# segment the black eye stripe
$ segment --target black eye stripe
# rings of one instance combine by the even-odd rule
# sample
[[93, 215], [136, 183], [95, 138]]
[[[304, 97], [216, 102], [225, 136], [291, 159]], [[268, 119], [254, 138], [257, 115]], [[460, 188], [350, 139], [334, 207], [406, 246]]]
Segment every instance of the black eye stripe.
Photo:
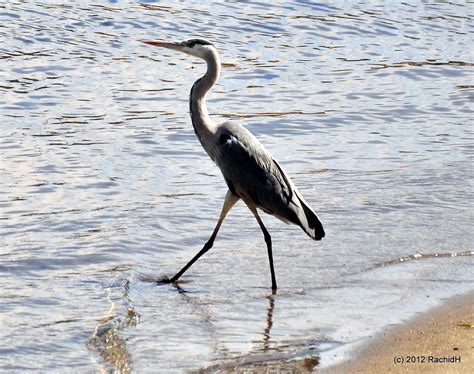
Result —
[[211, 45], [213, 44], [205, 40], [201, 39], [189, 39], [191, 40], [184, 41], [183, 44], [188, 47], [191, 48], [195, 46], [196, 44], [201, 45]]

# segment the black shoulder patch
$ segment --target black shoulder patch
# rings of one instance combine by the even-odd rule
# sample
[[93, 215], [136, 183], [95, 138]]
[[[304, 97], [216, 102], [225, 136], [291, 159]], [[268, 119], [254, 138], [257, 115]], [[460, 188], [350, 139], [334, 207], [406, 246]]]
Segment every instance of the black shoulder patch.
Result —
[[221, 134], [218, 141], [219, 145], [223, 145], [223, 144], [227, 143], [227, 141], [231, 139], [230, 135], [225, 133], [223, 134]]

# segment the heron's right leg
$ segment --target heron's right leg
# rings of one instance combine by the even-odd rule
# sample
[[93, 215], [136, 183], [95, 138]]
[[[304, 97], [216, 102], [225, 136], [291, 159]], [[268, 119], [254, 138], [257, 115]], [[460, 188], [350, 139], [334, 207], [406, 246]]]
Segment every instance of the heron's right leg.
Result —
[[264, 235], [264, 238], [267, 245], [267, 249], [269, 260], [271, 274], [272, 288], [273, 293], [276, 293], [277, 287], [276, 279], [275, 274], [273, 262], [272, 248], [272, 244], [271, 237], [265, 226], [262, 221], [257, 211], [257, 208], [253, 204], [246, 201], [247, 206], [251, 211], [255, 217]]
[[214, 241], [221, 226], [225, 218], [230, 210], [240, 198], [234, 194], [229, 190], [226, 195], [224, 204], [221, 212], [220, 217], [214, 230], [210, 238], [198, 254], [190, 261], [175, 275], [168, 282], [174, 282], [178, 280], [188, 269], [190, 267], [203, 255], [213, 246]]
[[271, 237], [265, 226], [262, 221], [257, 211], [256, 206], [249, 202], [244, 200], [248, 207], [255, 217], [264, 235], [264, 238], [267, 245], [267, 249], [269, 260], [271, 274], [272, 288], [273, 293], [276, 293], [277, 287], [276, 279], [275, 274], [273, 262], [272, 248], [272, 244]]

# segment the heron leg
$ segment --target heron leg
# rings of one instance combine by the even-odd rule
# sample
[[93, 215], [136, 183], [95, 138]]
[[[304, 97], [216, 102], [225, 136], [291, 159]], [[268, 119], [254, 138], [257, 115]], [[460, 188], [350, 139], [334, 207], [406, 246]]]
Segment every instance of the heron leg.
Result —
[[174, 282], [178, 280], [193, 264], [213, 246], [214, 241], [221, 226], [224, 220], [228, 213], [235, 204], [240, 198], [234, 194], [228, 189], [219, 219], [215, 228], [210, 238], [199, 252], [175, 275], [168, 282]]
[[264, 235], [265, 243], [266, 241], [268, 255], [269, 259], [271, 275], [272, 285], [272, 289], [274, 293], [277, 290], [277, 286], [274, 268], [273, 261], [272, 248], [272, 244], [271, 237], [265, 226], [262, 221], [257, 211], [256, 207], [252, 205], [247, 203], [248, 208], [249, 208], [255, 217]]

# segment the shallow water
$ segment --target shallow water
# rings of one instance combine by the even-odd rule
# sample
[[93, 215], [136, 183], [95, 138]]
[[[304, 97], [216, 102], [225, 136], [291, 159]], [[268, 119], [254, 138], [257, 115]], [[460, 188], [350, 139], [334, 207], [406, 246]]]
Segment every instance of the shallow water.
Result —
[[[260, 3], [121, 3], [58, 5], [9, 1], [0, 6], [0, 114], [0, 280], [0, 372], [119, 370], [125, 372], [167, 372], [232, 370], [278, 359], [290, 359], [305, 371], [341, 359], [341, 349], [440, 303], [443, 299], [472, 290], [473, 113], [472, 6], [422, 3], [349, 5], [341, 2], [331, 6], [301, 0], [271, 5]], [[273, 238], [276, 271], [280, 289], [272, 296], [265, 244], [257, 224], [243, 204], [238, 204], [225, 222], [212, 251], [190, 269], [178, 287], [155, 285], [155, 280], [174, 273], [197, 252], [213, 230], [226, 190], [224, 181], [195, 138], [187, 113], [189, 87], [205, 67], [190, 57], [150, 47], [140, 42], [147, 39], [185, 39], [196, 36], [210, 39], [218, 46], [225, 67], [207, 104], [217, 120], [238, 120], [256, 135], [281, 163], [325, 224], [327, 236], [322, 242], [311, 242], [300, 229], [262, 215]]]

